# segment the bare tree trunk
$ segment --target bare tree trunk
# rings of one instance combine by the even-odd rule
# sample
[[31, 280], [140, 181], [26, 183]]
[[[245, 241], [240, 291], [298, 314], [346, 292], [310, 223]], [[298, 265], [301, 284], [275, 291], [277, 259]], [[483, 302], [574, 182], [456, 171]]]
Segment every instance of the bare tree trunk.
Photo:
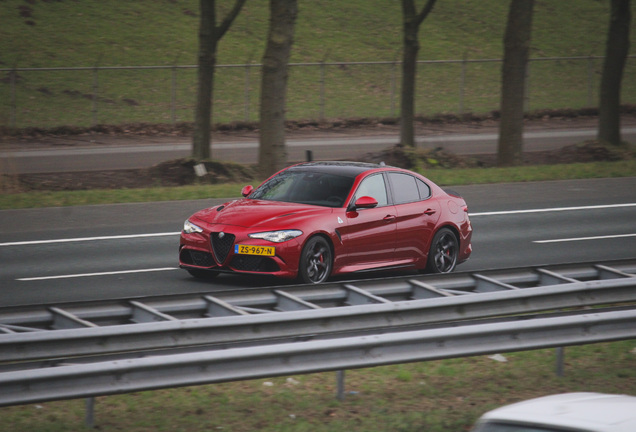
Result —
[[293, 39], [295, 21], [298, 11], [297, 0], [270, 0], [270, 26], [263, 61], [260, 112], [260, 134], [259, 161], [260, 175], [266, 177], [281, 169], [286, 165], [287, 159], [285, 140], [285, 117], [288, 71], [288, 65]]
[[528, 62], [534, 0], [511, 0], [504, 40], [504, 57], [502, 71], [501, 115], [498, 149], [498, 165], [502, 166], [511, 165], [517, 165], [522, 164], [523, 139], [524, 100], [526, 87], [526, 72]]
[[420, 25], [433, 8], [436, 0], [428, 0], [425, 6], [419, 14], [416, 11], [414, 0], [402, 0], [403, 16], [403, 41], [404, 45], [403, 52], [402, 75], [401, 104], [400, 127], [400, 141], [402, 145], [414, 147], [415, 145], [414, 128], [415, 106], [415, 86], [417, 62], [417, 57], [419, 49], [418, 33]]
[[193, 138], [192, 157], [196, 160], [210, 159], [210, 131], [212, 108], [213, 79], [216, 60], [217, 39], [215, 34], [215, 6], [214, 1], [200, 0], [200, 16], [199, 39], [198, 62], [198, 84], [197, 99], [195, 111], [195, 122], [193, 134]]
[[620, 123], [620, 99], [621, 85], [624, 69], [629, 48], [629, 34], [631, 17], [630, 0], [611, 0], [610, 20], [604, 65], [602, 75], [600, 89], [598, 140], [618, 146], [621, 142]]
[[210, 131], [211, 127], [214, 73], [218, 42], [227, 31], [247, 0], [237, 0], [233, 7], [219, 27], [216, 26], [216, 13], [215, 0], [200, 0], [200, 17], [198, 63], [198, 83], [197, 100], [195, 110], [195, 119], [192, 148], [192, 157], [196, 160], [210, 159]]
[[415, 85], [417, 61], [417, 56], [419, 49], [419, 43], [417, 39], [418, 33], [418, 27], [411, 22], [408, 22], [405, 16], [404, 29], [404, 43], [403, 52], [401, 102], [400, 131], [400, 141], [402, 145], [413, 147], [415, 146], [414, 121], [415, 110], [414, 106], [415, 102]]

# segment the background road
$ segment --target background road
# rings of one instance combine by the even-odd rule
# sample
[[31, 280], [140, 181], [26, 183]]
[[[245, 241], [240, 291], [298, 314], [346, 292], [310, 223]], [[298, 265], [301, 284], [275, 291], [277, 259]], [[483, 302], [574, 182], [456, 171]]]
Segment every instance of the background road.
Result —
[[[262, 277], [221, 275], [213, 282], [197, 281], [177, 267], [178, 234], [185, 219], [196, 210], [219, 203], [220, 199], [191, 201], [109, 205], [0, 211], [0, 305], [9, 306], [21, 304], [76, 301], [81, 300], [209, 291], [231, 288], [242, 289], [254, 286], [282, 285], [288, 282]], [[522, 266], [636, 258], [636, 177], [627, 178], [464, 186], [454, 188], [466, 198], [474, 228], [472, 259], [458, 267], [458, 272]]]
[[[38, 139], [38, 143], [11, 143], [0, 148], [0, 173], [35, 173], [145, 168], [161, 162], [189, 156], [191, 152], [191, 138], [125, 136], [124, 137], [98, 136], [46, 137]], [[288, 162], [306, 161], [306, 151], [312, 151], [314, 160], [341, 160], [380, 151], [399, 142], [398, 134], [373, 130], [371, 136], [354, 130], [354, 134], [334, 131], [305, 134], [301, 137], [293, 133], [287, 138]], [[497, 153], [498, 132], [495, 126], [475, 128], [464, 127], [446, 128], [428, 129], [417, 136], [417, 145], [421, 148], [442, 148], [455, 154], [468, 155]], [[596, 129], [589, 120], [578, 127], [567, 127], [559, 123], [557, 128], [527, 127], [524, 133], [524, 151], [553, 150], [596, 138]], [[218, 160], [249, 164], [257, 163], [258, 151], [258, 138], [253, 132], [250, 136], [223, 136], [213, 139], [212, 157]], [[622, 139], [636, 144], [636, 118], [628, 117], [622, 123]]]

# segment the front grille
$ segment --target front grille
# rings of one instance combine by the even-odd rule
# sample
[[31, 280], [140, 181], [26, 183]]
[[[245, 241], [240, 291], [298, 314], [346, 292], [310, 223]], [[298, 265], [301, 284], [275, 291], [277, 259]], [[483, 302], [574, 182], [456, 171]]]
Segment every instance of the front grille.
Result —
[[210, 267], [214, 265], [214, 261], [212, 255], [206, 252], [188, 249], [184, 248], [181, 252], [180, 257], [181, 262], [185, 264], [193, 265], [203, 267]]
[[219, 233], [212, 232], [210, 235], [212, 249], [214, 253], [214, 257], [219, 265], [223, 264], [227, 257], [234, 244], [235, 236], [232, 234], [223, 233], [222, 237]]
[[245, 255], [235, 255], [230, 264], [231, 267], [239, 271], [268, 272], [275, 272], [280, 270], [280, 268], [274, 260], [268, 257]]

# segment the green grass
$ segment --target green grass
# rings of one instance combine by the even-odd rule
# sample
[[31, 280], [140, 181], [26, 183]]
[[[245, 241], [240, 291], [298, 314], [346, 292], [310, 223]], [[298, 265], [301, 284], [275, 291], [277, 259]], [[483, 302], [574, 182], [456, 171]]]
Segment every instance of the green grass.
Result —
[[[420, 430], [430, 432], [465, 431], [482, 412], [508, 402], [551, 393], [582, 390], [636, 394], [633, 341], [568, 348], [565, 378], [554, 377], [554, 356], [551, 350], [509, 354], [507, 364], [479, 357], [347, 371], [346, 388], [351, 392], [343, 403], [335, 401], [335, 378], [332, 372], [294, 377], [298, 384], [290, 384], [283, 378], [272, 379], [273, 386], [264, 386], [262, 380], [147, 392], [98, 398], [95, 417], [100, 430], [155, 431], [401, 431]], [[88, 67], [103, 66], [191, 65], [196, 64], [198, 0], [118, 2], [114, 0], [44, 1], [0, 0], [0, 68]], [[90, 98], [96, 78], [92, 71], [19, 71], [16, 94], [16, 127], [88, 126], [93, 123], [170, 122], [172, 70], [99, 71], [97, 113]], [[301, 2], [291, 62], [359, 62], [399, 60], [401, 46], [400, 3], [383, 0], [317, 0]], [[485, 59], [501, 58], [507, 3], [499, 0], [445, 0], [438, 3], [420, 31], [420, 60]], [[609, 3], [595, 0], [536, 2], [531, 57], [604, 55]], [[325, 117], [391, 117], [399, 101], [391, 99], [396, 72], [391, 65], [370, 66], [325, 66]], [[0, 209], [239, 196], [241, 184], [172, 188], [9, 194], [0, 195]], [[592, 101], [595, 105], [600, 61], [533, 62], [530, 69], [529, 109], [588, 107], [587, 75], [593, 75]], [[634, 161], [621, 162], [506, 169], [427, 170], [424, 174], [442, 185], [449, 185], [635, 175]], [[84, 431], [84, 400], [75, 400], [2, 408], [0, 431]], [[262, 56], [267, 25], [267, 1], [251, 0], [220, 46], [219, 64], [259, 63]], [[416, 112], [423, 115], [458, 111], [461, 63], [419, 65]], [[248, 114], [245, 103], [246, 69], [223, 68], [216, 73], [215, 123], [258, 118], [259, 71], [250, 69]], [[481, 114], [498, 108], [499, 63], [467, 63], [464, 110]], [[290, 69], [288, 119], [317, 119], [320, 115], [320, 69], [296, 66]], [[195, 69], [178, 69], [176, 76], [176, 120], [191, 121], [196, 87]], [[0, 72], [0, 127], [10, 124], [12, 98], [7, 72]], [[636, 104], [636, 61], [630, 59], [625, 74], [622, 99], [624, 104]], [[20, 6], [31, 8], [30, 17], [20, 17]], [[636, 20], [632, 20], [632, 48], [636, 44]], [[217, 2], [226, 9], [231, 2]]]
[[162, 187], [142, 189], [111, 189], [68, 191], [59, 192], [45, 191], [0, 195], [0, 209], [9, 209], [43, 207], [53, 207], [120, 203], [188, 200], [239, 197], [243, 184], [218, 184], [216, 185], [199, 185], [176, 187]]
[[[139, 0], [134, 2], [86, 0], [37, 1], [5, 0], [0, 2], [0, 68], [93, 67], [195, 65], [197, 52], [198, 0]], [[18, 128], [32, 127], [83, 126], [138, 122], [171, 123], [172, 82], [176, 82], [174, 112], [176, 121], [192, 121], [196, 83], [196, 69], [160, 70], [102, 70], [96, 75], [91, 71], [19, 71], [17, 80], [15, 124]], [[399, 61], [402, 42], [400, 3], [383, 0], [318, 0], [300, 3], [291, 59], [291, 63]], [[287, 119], [306, 119], [354, 117], [384, 117], [397, 115], [400, 70], [392, 65], [356, 66], [331, 65], [324, 68], [324, 87], [321, 91], [321, 72], [318, 67], [294, 66], [290, 70]], [[499, 0], [446, 0], [438, 3], [420, 29], [420, 60], [479, 60], [500, 58], [508, 4]], [[530, 54], [533, 59], [568, 56], [603, 56], [607, 31], [609, 3], [596, 0], [536, 2]], [[531, 62], [528, 109], [579, 108], [597, 104], [601, 61], [535, 61]], [[214, 122], [258, 121], [259, 68], [219, 68], [215, 78]], [[268, 1], [251, 0], [219, 45], [218, 65], [259, 64], [263, 54], [268, 22]], [[416, 112], [422, 115], [458, 112], [462, 63], [444, 64], [421, 64], [418, 69]], [[471, 62], [466, 64], [463, 111], [481, 114], [498, 108], [500, 62]], [[0, 127], [12, 124], [11, 93], [7, 71], [0, 73]], [[630, 59], [624, 75], [622, 101], [626, 104], [636, 104], [636, 59]], [[218, 2], [220, 17], [233, 2]], [[636, 20], [632, 20], [632, 46], [636, 46]], [[96, 85], [98, 98], [95, 104], [90, 98]], [[324, 107], [320, 101], [324, 89]]]
[[[176, 187], [162, 187], [143, 189], [117, 189], [53, 192], [45, 191], [22, 193], [8, 193], [0, 194], [0, 209], [9, 209], [122, 203], [223, 198], [239, 198], [241, 189], [245, 184], [231, 184], [200, 185]], [[636, 158], [624, 161], [514, 167], [506, 168], [486, 168], [450, 169], [438, 168], [426, 170], [416, 170], [442, 186], [451, 186], [472, 184], [558, 180], [586, 178], [628, 177], [636, 174]], [[259, 184], [256, 179], [253, 184]]]
[[484, 169], [480, 168], [460, 169], [434, 169], [422, 173], [438, 184], [445, 186], [475, 184], [536, 181], [565, 180], [589, 178], [629, 177], [636, 175], [636, 160], [624, 160], [626, 161], [612, 162], [580, 163], [557, 165], [546, 165]]
[[[483, 412], [508, 403], [549, 394], [577, 391], [636, 394], [636, 340], [565, 348], [565, 377], [555, 376], [555, 351], [551, 349], [505, 354], [507, 362], [501, 363], [484, 356], [388, 366], [346, 371], [345, 378], [346, 399], [342, 402], [336, 401], [336, 378], [333, 372], [285, 377], [153, 391], [97, 398], [95, 417], [97, 428], [104, 431], [124, 430], [132, 432], [153, 431], [286, 431], [339, 432], [344, 430], [369, 432], [392, 431], [464, 432]], [[56, 432], [84, 431], [84, 400], [71, 400], [2, 408], [1, 432], [39, 431]]]

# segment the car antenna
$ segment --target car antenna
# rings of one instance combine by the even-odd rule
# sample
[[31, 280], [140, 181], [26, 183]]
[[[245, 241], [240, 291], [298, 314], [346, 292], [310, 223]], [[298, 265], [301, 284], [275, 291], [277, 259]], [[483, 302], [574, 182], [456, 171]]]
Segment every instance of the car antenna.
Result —
[[378, 164], [381, 166], [386, 166], [385, 162], [383, 161], [382, 161]]

